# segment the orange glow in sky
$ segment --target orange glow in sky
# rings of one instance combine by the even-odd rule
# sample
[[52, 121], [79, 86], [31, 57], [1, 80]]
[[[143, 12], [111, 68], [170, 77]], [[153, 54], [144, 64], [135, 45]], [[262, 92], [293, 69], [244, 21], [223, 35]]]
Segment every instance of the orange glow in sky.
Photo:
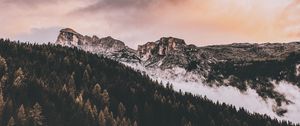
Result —
[[25, 41], [31, 41], [42, 42], [55, 41], [59, 28], [70, 27], [83, 34], [92, 35], [94, 34], [100, 37], [108, 36], [112, 36], [123, 41], [131, 47], [135, 47], [140, 44], [150, 41], [154, 41], [163, 36], [172, 36], [185, 39], [188, 43], [192, 43], [198, 45], [223, 44], [237, 42], [283, 42], [296, 41], [300, 39], [300, 18], [299, 14], [300, 10], [300, 0], [201, 0], [100, 0], [67, 0], [63, 1], [57, 0], [49, 0], [46, 2], [42, 0], [0, 0], [0, 25], [1, 29], [0, 33], [0, 37], [18, 39]]

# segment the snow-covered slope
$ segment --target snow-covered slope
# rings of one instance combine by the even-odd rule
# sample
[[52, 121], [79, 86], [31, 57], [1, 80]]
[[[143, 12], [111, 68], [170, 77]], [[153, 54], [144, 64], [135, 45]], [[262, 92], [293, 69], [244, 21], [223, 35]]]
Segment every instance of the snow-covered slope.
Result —
[[190, 92], [196, 95], [202, 95], [212, 100], [234, 105], [237, 107], [242, 107], [250, 111], [268, 115], [274, 117], [300, 123], [300, 79], [298, 65], [300, 62], [300, 43], [295, 42], [286, 44], [277, 43], [273, 44], [268, 43], [264, 44], [236, 44], [200, 47], [193, 45], [187, 45], [184, 40], [171, 37], [164, 37], [154, 42], [150, 42], [139, 46], [137, 50], [132, 49], [128, 47], [122, 42], [111, 37], [99, 38], [96, 36], [91, 37], [82, 35], [71, 29], [67, 28], [61, 30], [56, 43], [65, 46], [75, 47], [113, 59], [142, 72], [148, 75], [154, 80], [162, 81], [165, 84], [169, 82], [173, 85], [174, 89], [179, 91]]

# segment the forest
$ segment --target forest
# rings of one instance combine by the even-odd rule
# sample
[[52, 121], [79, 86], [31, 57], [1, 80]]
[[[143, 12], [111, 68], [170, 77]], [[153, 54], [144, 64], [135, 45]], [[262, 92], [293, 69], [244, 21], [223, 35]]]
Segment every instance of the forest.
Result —
[[0, 39], [0, 125], [3, 126], [300, 126], [299, 124], [294, 124], [290, 122], [273, 119], [267, 116], [249, 112], [242, 108], [238, 109], [231, 105], [227, 105], [219, 102], [215, 103], [211, 101], [204, 96], [196, 96], [192, 94], [184, 92], [175, 92], [171, 83], [164, 86], [159, 82], [152, 80], [147, 76], [124, 65], [113, 60], [74, 48], [65, 47], [48, 43], [40, 45], [36, 44], [23, 43], [6, 39]]

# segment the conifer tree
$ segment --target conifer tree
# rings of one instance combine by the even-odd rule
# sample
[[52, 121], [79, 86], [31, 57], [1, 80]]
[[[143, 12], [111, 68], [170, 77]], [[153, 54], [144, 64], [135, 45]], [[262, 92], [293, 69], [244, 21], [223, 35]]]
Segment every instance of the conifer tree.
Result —
[[101, 95], [102, 97], [102, 102], [104, 105], [105, 106], [109, 106], [109, 99], [110, 101], [109, 95], [106, 89], [105, 89]]
[[101, 88], [100, 84], [96, 83], [98, 84], [94, 84], [96, 85], [93, 87], [92, 93], [96, 98], [100, 98], [101, 96]]
[[7, 71], [8, 69], [6, 61], [3, 57], [0, 56], [0, 80], [1, 78], [0, 83], [0, 92], [2, 92], [3, 87], [4, 89], [5, 82], [8, 78], [8, 74]]
[[8, 69], [6, 61], [1, 55], [0, 57], [0, 66], [1, 70], [0, 68], [1, 72], [6, 72]]
[[124, 117], [126, 110], [126, 109], [122, 102], [120, 102], [118, 106], [119, 117], [120, 116], [122, 119]]
[[71, 97], [74, 98], [75, 98], [75, 96], [76, 86], [74, 76], [75, 78], [75, 72], [73, 72], [69, 78], [67, 85], [67, 87]]
[[88, 83], [90, 80], [90, 75], [88, 71], [86, 69], [83, 74], [82, 80], [84, 83]]
[[138, 120], [139, 115], [138, 106], [136, 105], [134, 105], [133, 110], [133, 117], [134, 121]]
[[3, 116], [3, 112], [5, 104], [5, 102], [3, 98], [2, 92], [0, 92], [0, 124], [2, 120], [1, 116], [2, 118]]
[[113, 113], [111, 112], [110, 111], [108, 107], [107, 106], [105, 107], [103, 112], [105, 117], [106, 123], [106, 124], [110, 126], [111, 124], [112, 126], [114, 122], [113, 121]]
[[133, 126], [138, 126], [137, 121], [134, 121]]
[[120, 123], [120, 126], [128, 126], [129, 125], [125, 117], [123, 117]]
[[16, 125], [15, 121], [13, 117], [11, 117], [8, 122], [7, 126], [16, 126]]
[[18, 110], [17, 116], [18, 118], [18, 122], [19, 120], [20, 125], [25, 125], [26, 123], [27, 118], [26, 115], [25, 109], [23, 105], [23, 103]]
[[95, 116], [93, 106], [89, 99], [88, 99], [85, 104], [84, 107], [84, 111], [90, 116], [94, 119], [95, 119]]
[[95, 121], [98, 116], [98, 110], [96, 105], [93, 105], [92, 114]]
[[14, 75], [14, 79], [13, 86], [18, 87], [22, 86], [23, 84], [23, 80], [24, 82], [25, 77], [24, 73], [21, 67], [19, 68], [17, 68], [19, 69], [15, 71]]
[[102, 110], [101, 110], [98, 117], [99, 125], [100, 126], [106, 126], [106, 122], [104, 114]]
[[47, 125], [43, 122], [44, 120], [44, 116], [42, 114], [42, 108], [37, 102], [33, 107], [31, 111], [30, 109], [30, 118], [32, 122], [32, 125], [35, 126], [40, 126]]
[[81, 107], [83, 107], [84, 102], [83, 99], [83, 95], [84, 91], [81, 91], [79, 95], [76, 97], [75, 102]]

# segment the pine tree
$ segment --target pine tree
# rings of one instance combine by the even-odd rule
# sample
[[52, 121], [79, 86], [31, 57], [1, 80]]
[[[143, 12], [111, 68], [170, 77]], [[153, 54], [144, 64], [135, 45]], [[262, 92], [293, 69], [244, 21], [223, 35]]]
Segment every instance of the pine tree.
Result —
[[90, 65], [91, 64], [87, 64], [85, 70], [87, 70], [87, 71], [90, 75], [92, 73], [92, 69]]
[[92, 114], [95, 121], [98, 116], [98, 110], [96, 105], [93, 105]]
[[93, 106], [89, 99], [88, 99], [85, 104], [84, 107], [84, 111], [90, 116], [94, 119], [95, 119], [95, 116], [93, 110]]
[[33, 107], [32, 111], [31, 109], [30, 112], [30, 118], [32, 122], [32, 125], [37, 126], [41, 126], [45, 125], [43, 121], [44, 120], [44, 116], [42, 114], [42, 108], [37, 102]]
[[82, 85], [83, 87], [83, 88], [87, 89], [88, 86], [90, 86], [92, 78], [92, 71], [90, 65], [88, 64], [85, 69], [83, 75], [82, 79], [83, 83], [84, 84], [86, 85]]
[[24, 82], [25, 77], [24, 73], [21, 67], [20, 68], [19, 67], [17, 71], [15, 71], [14, 75], [14, 79], [13, 86], [18, 87], [22, 86], [23, 84], [23, 80]]
[[106, 124], [110, 126], [111, 124], [112, 126], [114, 122], [113, 121], [113, 113], [109, 111], [109, 109], [107, 106], [105, 107], [103, 112], [105, 117], [106, 123]]
[[101, 88], [100, 84], [96, 83], [98, 84], [94, 84], [96, 85], [93, 87], [92, 93], [96, 98], [100, 98], [101, 96]]
[[104, 114], [102, 110], [101, 110], [98, 117], [99, 125], [100, 126], [106, 126], [106, 122]]
[[19, 121], [21, 125], [25, 125], [26, 124], [26, 120], [27, 120], [26, 114], [23, 104], [22, 104], [19, 109], [17, 114], [18, 120]]
[[126, 110], [126, 109], [122, 102], [120, 102], [118, 106], [119, 117], [120, 116], [122, 119], [124, 117]]
[[75, 102], [81, 107], [83, 107], [83, 103], [84, 103], [83, 99], [83, 95], [84, 91], [81, 91], [79, 95], [76, 97]]
[[119, 126], [121, 125], [121, 121], [118, 115], [115, 120], [116, 121], [116, 125]]
[[128, 126], [128, 123], [125, 117], [123, 117], [121, 121], [120, 126]]
[[110, 116], [110, 113], [108, 108], [107, 105], [104, 109], [104, 115], [106, 120], [109, 120]]
[[88, 98], [84, 105], [84, 111], [87, 113], [89, 113], [92, 109], [91, 103], [89, 99]]
[[192, 126], [191, 122], [189, 121], [183, 126]]
[[139, 113], [138, 110], [138, 106], [136, 105], [134, 105], [133, 110], [133, 118], [135, 121], [138, 120], [139, 115], [137, 114]]
[[69, 78], [67, 86], [69, 92], [71, 97], [74, 98], [75, 98], [76, 85], [75, 82], [74, 75], [75, 77], [75, 72], [73, 72]]
[[272, 126], [271, 122], [269, 120], [266, 125], [267, 126]]
[[65, 56], [63, 60], [63, 64], [64, 63], [68, 65], [70, 64], [70, 60], [68, 56]]
[[13, 117], [11, 117], [8, 122], [7, 126], [16, 126], [16, 125], [15, 121]]
[[134, 121], [133, 126], [138, 126], [137, 121]]
[[242, 126], [247, 126], [249, 125], [245, 122], [243, 122]]
[[68, 93], [68, 89], [66, 84], [64, 84], [62, 88], [62, 90], [64, 93]]
[[210, 126], [216, 126], [215, 122], [216, 121], [212, 120], [211, 119]]
[[109, 99], [110, 101], [109, 95], [107, 91], [108, 90], [104, 90], [102, 94], [101, 93], [102, 98], [102, 102], [104, 105], [105, 106], [109, 106]]
[[1, 56], [0, 57], [0, 66], [1, 70], [0, 68], [1, 72], [3, 72], [1, 71], [6, 72], [8, 69], [7, 64], [5, 59]]
[[90, 82], [90, 75], [88, 71], [86, 69], [83, 74], [82, 80], [85, 84], [86, 83]]
[[117, 122], [115, 118], [114, 120], [113, 118], [111, 126], [117, 126]]
[[3, 57], [0, 56], [0, 79], [1, 77], [0, 84], [0, 92], [2, 92], [3, 87], [4, 89], [5, 82], [8, 78], [8, 74], [7, 71], [8, 69], [6, 61]]
[[2, 92], [0, 92], [0, 124], [1, 124], [2, 118], [1, 117], [3, 117], [3, 112], [5, 104], [5, 102], [3, 98]]
[[128, 126], [132, 126], [131, 120], [128, 118], [127, 119], [127, 124]]

